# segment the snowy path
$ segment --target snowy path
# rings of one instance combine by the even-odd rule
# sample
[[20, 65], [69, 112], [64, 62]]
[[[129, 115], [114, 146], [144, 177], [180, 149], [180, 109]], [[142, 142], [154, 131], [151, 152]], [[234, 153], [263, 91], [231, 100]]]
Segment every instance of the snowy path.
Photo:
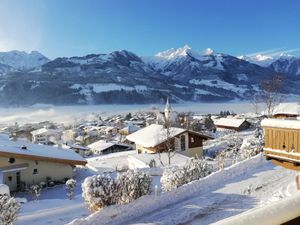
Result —
[[274, 166], [270, 161], [266, 161], [263, 156], [259, 155], [254, 158], [213, 174], [203, 179], [181, 187], [174, 191], [166, 193], [159, 197], [150, 196], [146, 196], [131, 203], [123, 206], [108, 207], [99, 212], [79, 221], [74, 221], [73, 225], [82, 224], [96, 225], [103, 224], [108, 224], [112, 225], [123, 224], [157, 224], [161, 225], [178, 224], [209, 224], [242, 212], [255, 207], [283, 198], [296, 192], [295, 183], [294, 185], [295, 172]]
[[[209, 224], [230, 216], [234, 215], [266, 203], [270, 201], [274, 201], [289, 195], [295, 191], [294, 180], [295, 172], [284, 169], [280, 167], [276, 167], [262, 158], [263, 161], [249, 171], [242, 170], [234, 172], [234, 176], [224, 176], [224, 181], [213, 183], [208, 187], [203, 186], [203, 190], [199, 190], [197, 194], [176, 202], [172, 202], [164, 207], [157, 207], [154, 211], [141, 214], [137, 216], [123, 220], [113, 220], [104, 224], [157, 224], [161, 225], [182, 224]], [[209, 178], [214, 180], [214, 175]], [[218, 180], [220, 177], [216, 177]]]

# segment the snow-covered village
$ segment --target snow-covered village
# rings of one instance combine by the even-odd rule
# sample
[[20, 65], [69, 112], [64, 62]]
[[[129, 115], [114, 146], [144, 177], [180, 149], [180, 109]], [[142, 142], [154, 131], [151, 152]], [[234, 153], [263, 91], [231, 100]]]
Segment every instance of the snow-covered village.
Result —
[[300, 1], [248, 0], [212, 0], [208, 1], [150, 0], [0, 0], [0, 225], [254, 225], [291, 225], [300, 223], [300, 48], [299, 43]]

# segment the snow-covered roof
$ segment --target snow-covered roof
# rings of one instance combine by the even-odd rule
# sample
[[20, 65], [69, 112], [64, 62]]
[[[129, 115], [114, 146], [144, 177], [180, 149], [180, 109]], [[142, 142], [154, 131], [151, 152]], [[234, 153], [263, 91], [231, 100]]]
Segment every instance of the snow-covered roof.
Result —
[[50, 133], [51, 134], [58, 132], [57, 130], [50, 129], [44, 128], [40, 128], [42, 129], [33, 130], [31, 133], [33, 136], [38, 135]]
[[125, 127], [119, 131], [128, 132], [129, 133], [137, 131], [141, 129], [141, 128], [135, 125], [131, 124], [130, 124], [126, 127]]
[[266, 127], [282, 128], [293, 129], [300, 129], [300, 120], [296, 120], [278, 119], [265, 119], [261, 121], [261, 126]]
[[104, 150], [113, 146], [116, 145], [128, 147], [130, 146], [124, 144], [113, 142], [107, 142], [104, 140], [100, 140], [98, 141], [93, 143], [87, 146], [88, 148], [99, 151], [104, 151]]
[[[156, 166], [160, 167], [161, 166], [167, 166], [168, 164], [168, 153], [163, 153], [159, 154], [136, 154], [130, 155], [129, 154], [128, 159], [132, 161], [136, 161], [136, 160], [145, 165], [145, 167], [148, 167], [151, 160], [155, 160], [156, 164]], [[189, 157], [183, 155], [178, 153], [171, 157], [171, 165], [175, 165], [182, 166], [186, 164], [190, 159]], [[161, 163], [162, 161], [163, 165]], [[159, 158], [160, 156], [160, 160]]]
[[[136, 143], [145, 147], [154, 147], [162, 143], [167, 140], [167, 129], [165, 129], [163, 125], [153, 124], [149, 126], [142, 129], [131, 134], [126, 137], [128, 140]], [[172, 127], [170, 129], [170, 134], [169, 138], [175, 137], [176, 136], [188, 130], [185, 129]]]
[[279, 105], [274, 108], [273, 115], [283, 114], [292, 115], [299, 115], [300, 113], [300, 105], [297, 103], [280, 103]]
[[69, 146], [70, 148], [84, 150], [89, 150], [89, 148], [87, 147], [82, 146], [77, 144], [73, 144]]
[[[14, 157], [26, 158], [28, 159], [46, 161], [50, 161], [63, 163], [75, 165], [86, 165], [86, 160], [72, 150], [59, 148], [43, 145], [36, 144], [32, 144], [21, 141], [13, 141], [9, 140], [8, 136], [0, 133], [0, 156], [14, 155]], [[26, 146], [26, 150], [21, 148], [22, 146]]]
[[100, 151], [104, 150], [116, 144], [111, 142], [107, 142], [104, 140], [100, 140], [98, 141], [93, 143], [89, 145], [88, 144], [88, 148], [93, 149]]
[[238, 128], [239, 127], [246, 121], [245, 119], [231, 118], [221, 118], [219, 119], [215, 119], [213, 120], [215, 125], [218, 126], [225, 126]]

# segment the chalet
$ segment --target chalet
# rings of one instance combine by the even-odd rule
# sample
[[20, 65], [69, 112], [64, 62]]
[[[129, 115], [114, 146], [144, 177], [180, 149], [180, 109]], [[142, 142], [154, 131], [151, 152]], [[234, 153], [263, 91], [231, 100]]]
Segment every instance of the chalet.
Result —
[[50, 178], [54, 181], [62, 181], [65, 179], [73, 177], [73, 169], [76, 165], [80, 165], [84, 166], [87, 161], [73, 151], [68, 149], [63, 149], [42, 145], [30, 144], [19, 141], [10, 141], [6, 135], [0, 135], [0, 173], [2, 174], [0, 183], [5, 184], [10, 187], [10, 191], [16, 191], [23, 190], [26, 186], [43, 182]]
[[203, 155], [203, 140], [213, 139], [211, 137], [203, 134], [188, 130], [180, 128], [172, 127], [169, 130], [165, 129], [163, 125], [153, 124], [140, 130], [127, 136], [127, 140], [135, 143], [137, 153], [155, 153], [162, 152], [166, 151], [168, 145], [177, 152], [190, 157], [200, 156]]
[[264, 143], [265, 141], [264, 150], [264, 154], [268, 160], [272, 160], [275, 164], [280, 165], [287, 168], [296, 170], [300, 171], [300, 121], [298, 120], [271, 119], [265, 119], [260, 123], [264, 130]]
[[47, 145], [51, 143], [55, 143], [59, 140], [61, 135], [60, 131], [52, 129], [42, 128], [41, 129], [35, 130], [31, 132], [32, 138], [32, 142], [36, 144], [43, 144]]
[[300, 105], [297, 103], [281, 103], [275, 107], [273, 111], [272, 116], [274, 118], [290, 118], [297, 119], [297, 118], [300, 114]]
[[94, 154], [105, 154], [117, 152], [125, 151], [133, 149], [131, 147], [131, 146], [121, 143], [113, 142], [107, 142], [104, 140], [100, 140], [98, 141], [93, 143], [87, 146]]
[[233, 118], [222, 118], [218, 119], [215, 119], [213, 120], [216, 127], [219, 131], [225, 130], [240, 131], [244, 130], [250, 127], [250, 123], [245, 119]]

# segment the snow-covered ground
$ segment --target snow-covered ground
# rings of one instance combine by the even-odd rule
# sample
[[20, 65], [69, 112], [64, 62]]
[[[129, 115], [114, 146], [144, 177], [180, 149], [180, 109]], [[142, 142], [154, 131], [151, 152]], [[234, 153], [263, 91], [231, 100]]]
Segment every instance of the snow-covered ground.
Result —
[[63, 225], [77, 218], [89, 216], [90, 212], [87, 208], [82, 197], [82, 192], [81, 185], [86, 177], [103, 172], [112, 172], [116, 170], [116, 165], [118, 168], [127, 165], [127, 156], [136, 152], [132, 151], [128, 151], [126, 152], [115, 153], [91, 158], [88, 158], [88, 164], [92, 163], [86, 168], [77, 168], [75, 178], [77, 182], [77, 185], [75, 193], [75, 198], [71, 200], [68, 199], [66, 195], [65, 185], [60, 185], [49, 188], [43, 189], [39, 200], [35, 201], [31, 201], [31, 195], [21, 193], [16, 196], [20, 197], [26, 197], [29, 201], [22, 205], [16, 225], [44, 225], [48, 224], [57, 225]]
[[126, 205], [108, 207], [90, 216], [86, 219], [77, 220], [72, 223], [73, 225], [84, 224], [89, 224], [93, 225], [100, 224], [209, 224], [252, 208], [272, 202], [293, 194], [296, 190], [294, 182], [295, 172], [274, 166], [271, 162], [265, 160], [261, 154], [254, 158], [241, 162], [223, 170], [214, 173], [205, 178], [183, 186], [173, 191], [165, 193], [160, 196], [145, 196], [133, 202]]
[[[98, 212], [91, 215], [84, 202], [82, 195], [81, 184], [87, 176], [105, 172], [115, 173], [116, 169], [121, 170], [127, 166], [127, 157], [136, 151], [129, 151], [88, 158], [88, 168], [77, 168], [76, 175], [77, 185], [74, 200], [69, 200], [66, 195], [65, 185], [61, 185], [51, 188], [43, 189], [40, 199], [23, 204], [20, 211], [17, 225], [34, 225], [49, 224], [62, 225], [70, 222], [77, 218], [71, 225], [125, 224], [209, 224], [253, 208], [258, 207], [291, 195], [297, 191], [294, 182], [296, 173], [274, 165], [260, 154], [252, 158], [227, 167], [223, 170], [217, 171], [202, 179], [183, 186], [175, 190], [156, 196], [153, 190], [149, 196], [144, 196], [126, 205], [107, 207]], [[234, 139], [247, 140], [255, 135], [253, 130], [248, 130], [243, 132], [235, 133], [217, 132], [216, 139], [205, 142], [205, 152], [211, 155], [228, 148]], [[160, 188], [160, 173], [152, 173], [149, 168], [149, 172], [152, 176], [152, 190], [156, 184]], [[31, 196], [19, 194], [18, 197], [26, 197], [29, 201]], [[232, 164], [233, 160], [229, 158], [226, 163], [227, 166]], [[216, 161], [208, 161], [214, 165], [217, 170]]]

